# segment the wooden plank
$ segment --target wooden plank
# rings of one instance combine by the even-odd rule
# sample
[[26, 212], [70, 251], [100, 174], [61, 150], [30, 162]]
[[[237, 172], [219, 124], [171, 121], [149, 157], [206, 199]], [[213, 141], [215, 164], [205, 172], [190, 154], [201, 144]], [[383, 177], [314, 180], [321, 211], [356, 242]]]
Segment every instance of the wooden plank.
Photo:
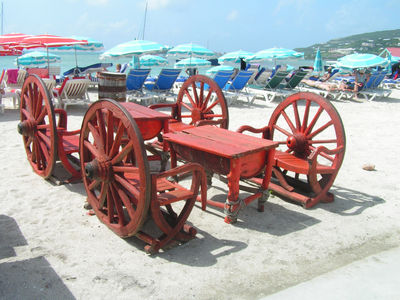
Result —
[[[206, 152], [227, 158], [236, 158], [256, 152], [273, 148], [277, 146], [277, 143], [267, 140], [259, 138], [249, 136], [212, 126], [201, 126], [180, 132], [168, 133], [163, 136], [168, 142], [177, 143], [186, 147]], [[219, 132], [215, 136], [213, 132]]]
[[135, 119], [139, 120], [144, 119], [142, 120], [151, 119], [164, 120], [172, 118], [171, 117], [171, 116], [161, 112], [135, 103], [128, 102], [126, 103], [122, 103], [122, 104], [128, 111], [132, 116]]

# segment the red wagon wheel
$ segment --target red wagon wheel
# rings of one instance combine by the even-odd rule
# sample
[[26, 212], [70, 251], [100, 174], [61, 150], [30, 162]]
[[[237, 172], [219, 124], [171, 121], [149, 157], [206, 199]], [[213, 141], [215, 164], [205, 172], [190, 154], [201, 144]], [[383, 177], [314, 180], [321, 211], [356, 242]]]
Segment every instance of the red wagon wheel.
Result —
[[296, 186], [301, 186], [300, 182], [308, 182], [308, 188], [315, 193], [326, 193], [332, 185], [342, 163], [344, 158], [346, 140], [343, 124], [339, 114], [331, 103], [320, 96], [313, 93], [297, 93], [290, 96], [277, 106], [271, 117], [269, 124], [272, 139], [280, 144], [278, 150], [288, 153], [300, 158], [310, 161], [311, 158], [316, 158], [319, 167], [324, 168], [325, 165], [328, 171], [317, 174], [308, 173], [303, 175], [295, 170], [289, 170], [284, 168], [283, 173]]
[[80, 154], [82, 174], [85, 188], [88, 196], [88, 201], [95, 211], [98, 218], [119, 236], [124, 237], [135, 235], [141, 227], [149, 209], [150, 199], [150, 189], [151, 185], [149, 171], [149, 167], [140, 130], [131, 116], [124, 107], [112, 100], [104, 99], [91, 105], [85, 115], [82, 125], [80, 139]]
[[34, 171], [42, 177], [47, 178], [51, 175], [57, 159], [57, 137], [54, 110], [50, 95], [42, 80], [37, 75], [30, 75], [24, 82], [21, 92], [20, 117], [20, 122], [18, 125], [18, 131], [23, 137], [23, 141], [28, 159]]
[[196, 123], [202, 120], [209, 120], [214, 122], [218, 122], [219, 126], [226, 129], [228, 128], [229, 118], [226, 100], [222, 91], [215, 81], [208, 77], [203, 75], [196, 75], [188, 78], [182, 86], [178, 94], [177, 101], [177, 120], [184, 123], [192, 125], [196, 125]]

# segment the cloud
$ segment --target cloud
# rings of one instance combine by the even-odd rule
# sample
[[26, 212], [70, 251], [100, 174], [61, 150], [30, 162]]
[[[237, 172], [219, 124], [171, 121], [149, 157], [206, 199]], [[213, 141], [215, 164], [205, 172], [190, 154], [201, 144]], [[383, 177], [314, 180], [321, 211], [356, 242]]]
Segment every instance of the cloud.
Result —
[[111, 1], [107, 0], [86, 0], [87, 4], [90, 5], [96, 6], [101, 5], [105, 5], [109, 3]]
[[167, 8], [173, 6], [179, 5], [183, 5], [188, 1], [186, 0], [146, 0], [148, 1], [143, 1], [138, 5], [142, 8], [144, 8], [146, 6], [146, 2], [148, 5], [148, 10], [158, 10]]
[[231, 11], [227, 16], [226, 19], [229, 21], [234, 21], [238, 18], [239, 14], [240, 13], [236, 10]]

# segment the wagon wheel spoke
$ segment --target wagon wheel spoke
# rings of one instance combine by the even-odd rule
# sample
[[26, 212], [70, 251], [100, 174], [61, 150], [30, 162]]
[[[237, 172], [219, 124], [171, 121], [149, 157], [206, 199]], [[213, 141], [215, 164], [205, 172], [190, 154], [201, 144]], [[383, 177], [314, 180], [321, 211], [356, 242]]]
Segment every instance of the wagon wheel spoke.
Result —
[[88, 126], [89, 128], [94, 140], [94, 142], [96, 145], [98, 149], [98, 150], [102, 152], [102, 154], [106, 154], [104, 152], [104, 147], [103, 138], [100, 134], [100, 133], [96, 127], [90, 122], [89, 121]]
[[115, 138], [112, 144], [109, 154], [112, 157], [114, 157], [119, 149], [119, 148], [121, 145], [121, 143], [125, 128], [123, 126], [122, 122], [119, 122], [115, 137]]
[[100, 150], [88, 141], [86, 139], [84, 142], [84, 147], [88, 150], [89, 150], [91, 154], [95, 157], [98, 157], [102, 155], [103, 154], [99, 151]]
[[[107, 112], [107, 133], [106, 144], [107, 154], [110, 154], [112, 149], [113, 149], [114, 143], [114, 120], [115, 120], [112, 112], [108, 111]], [[121, 127], [121, 124], [119, 124], [118, 129]]]
[[133, 148], [133, 144], [131, 140], [127, 145], [125, 145], [122, 149], [111, 161], [112, 165], [115, 165], [122, 161], [129, 153], [132, 149]]
[[135, 210], [134, 205], [136, 208], [136, 206], [130, 199], [122, 190], [122, 189], [118, 187], [117, 190], [119, 196], [127, 211], [129, 216], [131, 219], [133, 218], [135, 213]]
[[114, 206], [117, 213], [118, 219], [118, 224], [121, 226], [125, 225], [124, 224], [124, 218], [125, 220], [122, 204], [118, 191], [118, 189], [114, 183], [111, 183], [110, 186], [111, 193], [114, 201]]
[[282, 115], [286, 121], [286, 122], [289, 126], [293, 134], [294, 133], [297, 131], [295, 127], [290, 119], [284, 110], [282, 111]]
[[114, 200], [113, 195], [110, 189], [111, 188], [108, 188], [107, 193], [107, 215], [109, 224], [113, 224], [114, 222]]
[[119, 176], [120, 175], [115, 174], [115, 180], [123, 186], [135, 199], [139, 199], [140, 197], [140, 190], [139, 190], [127, 180], [123, 177]]
[[[188, 99], [192, 105], [192, 106], [196, 106], [195, 102], [190, 94], [188, 90], [185, 90], [185, 94]], [[187, 107], [188, 109], [190, 108], [188, 107]]]
[[307, 135], [307, 139], [311, 139], [326, 129], [330, 126], [333, 125], [333, 121], [331, 121], [333, 120], [329, 121], [319, 128], [313, 132]]
[[308, 135], [309, 133], [314, 127], [319, 118], [324, 110], [322, 107], [319, 107], [319, 108], [312, 121], [309, 125], [304, 132], [305, 135]]
[[297, 102], [293, 102], [292, 105], [294, 112], [295, 119], [296, 125], [296, 127], [299, 131], [301, 126], [300, 121], [299, 113], [298, 109]]
[[192, 105], [198, 107], [199, 105], [199, 96], [197, 92], [197, 90], [196, 83], [194, 82], [191, 83], [192, 87], [194, 99], [194, 105]]
[[308, 119], [310, 112], [310, 108], [311, 102], [308, 98], [306, 101], [306, 105], [304, 113], [303, 122], [301, 126], [301, 132], [304, 132], [308, 124]]

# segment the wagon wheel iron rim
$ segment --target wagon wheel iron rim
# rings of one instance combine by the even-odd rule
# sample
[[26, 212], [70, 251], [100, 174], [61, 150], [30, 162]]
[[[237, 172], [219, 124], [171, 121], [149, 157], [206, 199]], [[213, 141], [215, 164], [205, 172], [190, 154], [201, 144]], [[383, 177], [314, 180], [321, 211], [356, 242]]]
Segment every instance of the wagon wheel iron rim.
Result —
[[[344, 127], [339, 114], [333, 105], [327, 100], [320, 96], [313, 93], [302, 92], [294, 94], [290, 96], [277, 106], [272, 115], [269, 122], [269, 126], [271, 129], [271, 138], [279, 143], [279, 150], [289, 153], [304, 159], [309, 158], [316, 150], [320, 146], [324, 146], [330, 150], [338, 148], [342, 148], [343, 150], [332, 155], [321, 152], [318, 154], [317, 161], [334, 169], [333, 174], [322, 174], [319, 183], [322, 187], [333, 184], [333, 181], [343, 161], [344, 157], [346, 142]], [[294, 178], [297, 181], [301, 174], [295, 173]], [[282, 171], [286, 175], [288, 170]]]
[[21, 90], [20, 117], [20, 122], [18, 125], [18, 132], [22, 135], [24, 146], [28, 160], [33, 168], [34, 172], [46, 179], [51, 176], [57, 159], [57, 150], [58, 138], [56, 128], [54, 110], [50, 95], [43, 81], [36, 75], [29, 75], [26, 79]]
[[150, 202], [150, 187], [151, 183], [148, 163], [141, 134], [137, 125], [127, 110], [115, 101], [110, 99], [103, 99], [92, 104], [86, 113], [82, 124], [80, 140], [80, 157], [83, 181], [88, 197], [88, 201], [95, 211], [98, 218], [119, 236], [124, 237], [135, 235], [140, 229], [147, 215]]
[[213, 79], [203, 75], [196, 75], [188, 78], [182, 86], [178, 94], [177, 100], [178, 108], [177, 115], [178, 121], [189, 124], [194, 125], [201, 120], [207, 120], [220, 121], [220, 127], [227, 129], [229, 125], [229, 117], [226, 99], [221, 89]]

